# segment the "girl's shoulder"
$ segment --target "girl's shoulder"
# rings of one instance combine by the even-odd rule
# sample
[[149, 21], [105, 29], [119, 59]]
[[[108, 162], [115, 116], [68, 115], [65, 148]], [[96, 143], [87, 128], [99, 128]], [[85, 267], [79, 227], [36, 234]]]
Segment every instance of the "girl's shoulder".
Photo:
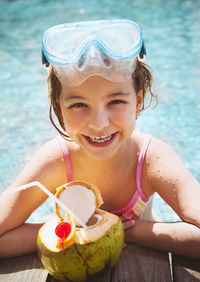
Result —
[[63, 152], [62, 147], [63, 143], [67, 151], [74, 151], [78, 148], [77, 147], [75, 143], [64, 139], [60, 136], [56, 136], [54, 137], [42, 145], [40, 149], [36, 152], [36, 155], [44, 156], [44, 161], [48, 162], [48, 163], [53, 161], [58, 160], [61, 158], [63, 158]]
[[144, 133], [137, 131], [136, 131], [132, 137], [133, 142], [137, 145], [139, 152], [144, 147], [146, 143], [149, 143], [147, 152], [146, 153], [146, 158], [149, 160], [158, 160], [160, 155], [160, 157], [162, 157], [175, 155], [176, 154], [172, 147], [162, 140], [153, 136], [149, 134]]
[[30, 160], [25, 167], [21, 174], [17, 177], [17, 186], [33, 181], [38, 181], [44, 183], [51, 189], [53, 189], [67, 182], [67, 175], [64, 156], [63, 157], [63, 152], [57, 137], [55, 137], [43, 144], [33, 155]]
[[149, 142], [145, 152], [143, 171], [152, 187], [152, 191], [158, 189], [155, 187], [163, 187], [164, 183], [168, 183], [175, 180], [179, 175], [185, 173], [186, 169], [183, 163], [177, 154], [172, 147], [162, 140], [153, 136], [148, 135], [143, 133], [137, 132], [134, 137], [134, 142], [136, 142], [139, 151], [138, 156], [143, 150], [146, 142], [150, 137], [150, 142]]
[[[169, 192], [169, 187], [174, 187], [178, 185], [183, 187], [184, 183], [183, 179], [185, 179], [185, 183], [188, 181], [193, 181], [191, 175], [185, 166], [181, 159], [172, 147], [161, 139], [154, 137], [152, 137], [146, 156], [145, 162], [146, 168], [146, 172], [151, 183], [152, 189], [156, 192], [161, 193], [165, 193], [167, 189]], [[182, 185], [180, 184], [182, 181]]]
[[156, 166], [163, 167], [167, 170], [167, 166], [175, 163], [176, 162], [181, 162], [181, 161], [174, 149], [167, 143], [164, 141], [158, 138], [152, 136], [151, 140], [147, 154], [147, 160], [150, 162], [151, 166], [155, 168]]
[[33, 156], [33, 159], [39, 159], [41, 163], [45, 164], [49, 164], [54, 163], [56, 160], [59, 161], [62, 155], [62, 151], [57, 137], [55, 137], [49, 140], [45, 143], [37, 150]]

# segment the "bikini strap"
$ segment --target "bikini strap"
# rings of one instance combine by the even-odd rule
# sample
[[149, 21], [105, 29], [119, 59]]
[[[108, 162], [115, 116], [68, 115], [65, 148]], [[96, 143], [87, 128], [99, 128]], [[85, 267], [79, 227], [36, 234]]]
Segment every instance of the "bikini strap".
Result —
[[152, 136], [148, 135], [143, 145], [138, 158], [136, 173], [136, 177], [137, 189], [138, 193], [143, 201], [148, 201], [148, 199], [143, 192], [141, 186], [141, 177], [143, 165], [145, 157], [147, 151], [152, 138]]
[[61, 148], [63, 152], [64, 157], [66, 165], [67, 173], [67, 182], [73, 181], [72, 180], [72, 165], [69, 152], [67, 145], [64, 139], [59, 135], [58, 134], [57, 138], [60, 144]]

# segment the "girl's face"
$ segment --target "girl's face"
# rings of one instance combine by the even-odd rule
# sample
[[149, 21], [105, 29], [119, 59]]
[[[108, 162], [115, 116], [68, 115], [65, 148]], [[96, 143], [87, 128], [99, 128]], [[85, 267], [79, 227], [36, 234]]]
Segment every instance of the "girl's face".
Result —
[[62, 89], [59, 102], [65, 129], [69, 136], [85, 150], [91, 155], [97, 159], [106, 159], [112, 157], [125, 143], [130, 136], [134, 129], [136, 117], [139, 113], [142, 100], [140, 93], [136, 98], [136, 93], [134, 88], [132, 79], [124, 83], [116, 83], [109, 81], [102, 77], [98, 76], [92, 76], [79, 86], [73, 87], [69, 87], [62, 85]]

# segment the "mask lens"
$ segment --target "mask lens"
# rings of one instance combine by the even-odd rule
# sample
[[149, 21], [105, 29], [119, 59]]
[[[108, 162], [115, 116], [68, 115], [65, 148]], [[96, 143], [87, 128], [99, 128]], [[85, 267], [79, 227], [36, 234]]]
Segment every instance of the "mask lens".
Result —
[[60, 25], [49, 29], [45, 32], [43, 40], [43, 47], [44, 53], [49, 62], [54, 65], [64, 65], [73, 63], [78, 61], [87, 48], [90, 43], [94, 43], [100, 47], [103, 51], [111, 57], [122, 60], [132, 58], [138, 55], [142, 45], [141, 33], [137, 24], [131, 21], [125, 20], [114, 20], [112, 21], [95, 21]]
[[124, 26], [117, 24], [119, 25], [112, 26], [109, 28], [102, 30], [100, 35], [99, 36], [100, 40], [104, 43], [103, 44], [108, 51], [110, 56], [123, 57], [129, 56], [129, 55], [133, 50], [137, 49], [139, 44], [140, 44], [140, 34], [138, 31], [135, 26], [126, 25]]

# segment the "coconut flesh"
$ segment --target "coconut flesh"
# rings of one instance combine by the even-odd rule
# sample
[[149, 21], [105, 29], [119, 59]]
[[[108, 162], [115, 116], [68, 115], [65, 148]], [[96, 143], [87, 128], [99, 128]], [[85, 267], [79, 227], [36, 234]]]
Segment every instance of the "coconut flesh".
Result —
[[76, 231], [72, 241], [67, 245], [65, 247], [65, 255], [63, 255], [62, 249], [57, 247], [58, 238], [55, 233], [55, 229], [58, 224], [65, 219], [65, 212], [56, 204], [55, 208], [56, 212], [56, 215], [43, 225], [38, 234], [38, 249], [41, 260], [44, 266], [49, 273], [57, 279], [61, 281], [86, 281], [109, 267], [112, 267], [118, 259], [123, 249], [124, 233], [122, 225], [119, 217], [108, 212], [98, 209], [103, 202], [99, 190], [94, 186], [85, 182], [74, 181], [65, 185], [57, 191], [57, 197], [80, 219], [87, 225], [87, 229], [77, 225]]
[[[64, 185], [65, 189], [64, 188], [60, 194], [58, 190], [59, 198], [59, 200], [62, 202], [73, 212], [87, 225], [88, 222], [94, 214], [96, 209], [102, 205], [103, 201], [100, 193], [95, 186], [88, 183], [83, 186], [83, 184], [78, 182], [72, 183], [71, 181], [70, 185], [68, 184]], [[60, 214], [61, 218], [65, 218], [65, 211], [56, 204], [56, 209], [58, 210], [58, 214]], [[77, 225], [78, 227], [78, 222]]]

